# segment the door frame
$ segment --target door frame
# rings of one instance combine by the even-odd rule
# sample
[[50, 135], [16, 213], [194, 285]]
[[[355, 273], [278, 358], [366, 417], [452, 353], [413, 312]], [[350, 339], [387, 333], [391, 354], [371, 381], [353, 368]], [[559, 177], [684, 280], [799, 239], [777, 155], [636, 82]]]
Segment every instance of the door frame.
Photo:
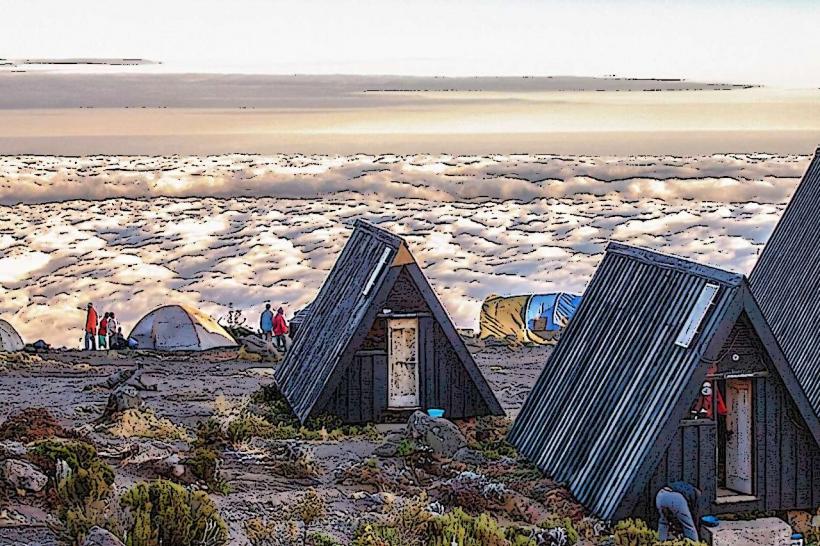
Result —
[[[420, 355], [419, 338], [420, 340], [420, 322], [418, 316], [401, 316], [403, 317], [387, 318], [387, 333], [388, 337], [387, 350], [387, 408], [398, 410], [416, 409], [420, 407], [421, 403], [421, 387], [420, 374], [421, 368], [419, 359]], [[393, 370], [392, 347], [392, 335], [393, 329], [391, 324], [400, 323], [412, 324], [416, 331], [415, 344], [415, 404], [407, 405], [397, 405], [392, 403], [392, 378]]]
[[[731, 415], [736, 429], [738, 420], [734, 395], [739, 390], [743, 390], [748, 392], [747, 417], [748, 425], [744, 427], [747, 437], [748, 453], [741, 457], [740, 449], [735, 453], [730, 462], [730, 441], [728, 437], [724, 439], [725, 445], [725, 487], [736, 494], [751, 496], [755, 495], [755, 454], [756, 450], [754, 417], [755, 417], [754, 401], [755, 381], [750, 377], [741, 376], [735, 377], [728, 376], [725, 383], [727, 412], [727, 428]], [[744, 486], [739, 488], [730, 486], [730, 476], [729, 469], [733, 467], [738, 468], [736, 464], [739, 460], [748, 473], [748, 487]], [[740, 384], [744, 386], [740, 389], [731, 387]], [[732, 431], [736, 441], [738, 431]], [[744, 447], [736, 445], [738, 449]], [[736, 481], [733, 485], [738, 485]]]

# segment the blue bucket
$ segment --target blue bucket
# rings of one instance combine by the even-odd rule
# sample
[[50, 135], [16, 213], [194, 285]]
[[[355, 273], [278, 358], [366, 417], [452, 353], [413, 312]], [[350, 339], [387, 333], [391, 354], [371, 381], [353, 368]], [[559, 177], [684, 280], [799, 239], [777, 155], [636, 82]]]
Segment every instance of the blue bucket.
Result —
[[439, 418], [443, 417], [445, 413], [444, 409], [431, 408], [427, 410], [427, 414], [431, 417], [435, 418]]
[[702, 521], [705, 526], [710, 527], [716, 527], [719, 525], [720, 521], [718, 517], [713, 515], [707, 515], [702, 517]]

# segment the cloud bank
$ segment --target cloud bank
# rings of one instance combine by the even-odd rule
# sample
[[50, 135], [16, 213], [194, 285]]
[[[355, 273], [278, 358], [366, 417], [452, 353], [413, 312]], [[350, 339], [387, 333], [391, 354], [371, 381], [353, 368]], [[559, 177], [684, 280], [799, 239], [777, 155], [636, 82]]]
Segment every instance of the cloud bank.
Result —
[[311, 301], [334, 262], [356, 218], [366, 218], [405, 236], [458, 326], [475, 327], [481, 302], [487, 295], [583, 290], [610, 239], [677, 254], [736, 271], [748, 272], [807, 164], [806, 157], [742, 156], [605, 158], [538, 156], [453, 157], [449, 156], [232, 156], [204, 157], [3, 157], [0, 165], [0, 239], [0, 315], [14, 324], [29, 342], [41, 338], [58, 345], [79, 346], [86, 302], [93, 301], [101, 311], [115, 311], [127, 330], [153, 307], [175, 301], [194, 305], [219, 318], [231, 304], [245, 311], [254, 325], [265, 301], [282, 304], [291, 312]]

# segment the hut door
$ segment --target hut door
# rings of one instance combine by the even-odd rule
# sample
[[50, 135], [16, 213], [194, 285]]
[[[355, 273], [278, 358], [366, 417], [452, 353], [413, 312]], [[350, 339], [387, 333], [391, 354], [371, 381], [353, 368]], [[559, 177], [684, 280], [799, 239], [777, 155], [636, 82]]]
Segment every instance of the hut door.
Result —
[[726, 379], [726, 399], [728, 412], [726, 418], [726, 487], [735, 492], [748, 495], [752, 495], [752, 462], [753, 458], [752, 401], [752, 383], [750, 379]]
[[388, 320], [389, 341], [388, 360], [388, 408], [414, 408], [419, 406], [418, 333], [418, 320], [414, 317]]

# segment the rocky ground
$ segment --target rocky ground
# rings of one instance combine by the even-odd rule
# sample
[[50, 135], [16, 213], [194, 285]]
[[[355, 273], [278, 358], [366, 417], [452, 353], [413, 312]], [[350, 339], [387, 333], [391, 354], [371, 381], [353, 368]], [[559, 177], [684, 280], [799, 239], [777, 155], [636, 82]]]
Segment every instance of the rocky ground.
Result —
[[[45, 408], [61, 425], [86, 437], [116, 471], [116, 487], [123, 489], [139, 481], [174, 472], [175, 465], [192, 447], [197, 423], [214, 416], [224, 420], [246, 408], [251, 394], [272, 382], [272, 364], [240, 359], [234, 350], [196, 354], [174, 354], [56, 351], [34, 355], [22, 354], [0, 359], [0, 423], [27, 408]], [[405, 426], [378, 426], [378, 433], [357, 434], [336, 439], [300, 440], [291, 442], [308, 451], [314, 471], [303, 479], [279, 468], [276, 453], [283, 441], [259, 438], [242, 439], [221, 448], [221, 476], [228, 486], [228, 494], [211, 494], [230, 528], [230, 544], [248, 544], [243, 524], [253, 517], [273, 518], [287, 511], [307, 488], [314, 487], [328, 504], [328, 514], [318, 527], [341, 539], [350, 535], [357, 522], [371, 513], [382, 513], [406, 487], [408, 495], [435, 489], [453, 476], [474, 467], [454, 462], [447, 475], [414, 477], [406, 485], [360, 480], [361, 469], [375, 469], [389, 480], [406, 480], [408, 459], [391, 454], [373, 458], [374, 451], [395, 449], [401, 441]], [[514, 417], [545, 362], [551, 348], [473, 347], [476, 359], [509, 415]], [[0, 499], [0, 544], [57, 544], [47, 526], [48, 510], [36, 495]], [[122, 421], [115, 427], [95, 425], [106, 410], [111, 391], [105, 381], [123, 370], [139, 369], [139, 382], [127, 380], [140, 389], [133, 392], [144, 401], [138, 412], [152, 416], [148, 431], [139, 428], [145, 424]]]

